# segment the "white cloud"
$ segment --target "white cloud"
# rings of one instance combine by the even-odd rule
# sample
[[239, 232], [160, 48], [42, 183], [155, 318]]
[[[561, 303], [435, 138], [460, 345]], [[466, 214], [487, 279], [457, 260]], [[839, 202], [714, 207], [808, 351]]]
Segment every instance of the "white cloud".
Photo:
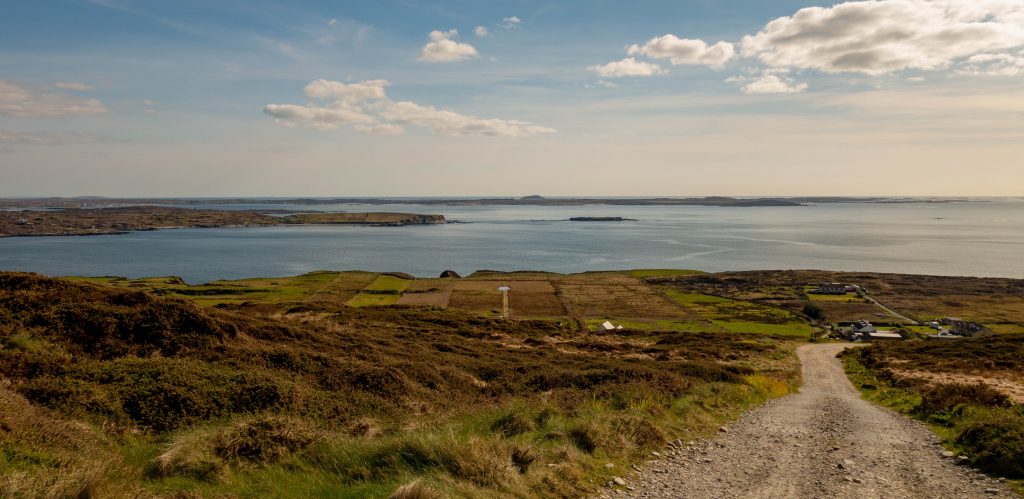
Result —
[[338, 24], [338, 20], [335, 18], [331, 18], [327, 23], [328, 25], [333, 26], [337, 25]]
[[639, 60], [630, 57], [618, 61], [614, 61], [603, 65], [590, 66], [588, 69], [605, 78], [616, 78], [630, 76], [651, 76], [661, 74], [665, 72], [659, 65]]
[[828, 73], [852, 72], [879, 75], [908, 69], [937, 70], [948, 68], [958, 60], [978, 54], [996, 52], [1024, 45], [1024, 3], [1016, 0], [877, 0], [846, 2], [830, 7], [812, 7], [801, 9], [792, 16], [774, 19], [757, 34], [742, 38], [742, 52], [745, 57], [755, 57], [768, 66], [778, 68], [813, 69]]
[[478, 37], [486, 37], [489, 35], [489, 31], [487, 27], [483, 26], [477, 26], [474, 30], [474, 34]]
[[323, 99], [332, 99], [347, 106], [351, 106], [365, 101], [386, 99], [386, 88], [391, 84], [385, 80], [371, 80], [355, 83], [345, 83], [323, 79], [318, 79], [311, 82], [304, 87], [304, 93], [308, 98]]
[[1024, 51], [1021, 55], [1017, 55], [1005, 53], [993, 54], [980, 54], [968, 58], [959, 70], [960, 74], [977, 75], [1013, 76], [1024, 73]]
[[805, 83], [795, 83], [791, 80], [785, 77], [770, 73], [766, 73], [752, 79], [732, 77], [726, 80], [732, 82], [738, 82], [749, 81], [742, 88], [743, 93], [750, 95], [763, 94], [782, 94], [803, 93], [809, 86]]
[[516, 120], [486, 119], [407, 101], [396, 102], [389, 99], [385, 92], [390, 83], [380, 79], [348, 84], [336, 81], [319, 79], [310, 83], [303, 89], [308, 98], [326, 101], [324, 105], [268, 104], [264, 109], [265, 113], [275, 118], [276, 123], [289, 127], [302, 126], [320, 130], [328, 130], [351, 124], [359, 132], [373, 134], [399, 135], [405, 132], [404, 126], [414, 126], [426, 128], [438, 134], [461, 137], [468, 136], [523, 137], [553, 133], [554, 129]]
[[394, 103], [388, 106], [382, 114], [385, 118], [399, 123], [425, 127], [441, 135], [461, 136], [523, 137], [551, 133], [555, 133], [554, 129], [516, 120], [492, 119], [484, 119], [445, 110], [439, 110], [431, 106], [424, 106], [412, 102], [405, 101]]
[[470, 44], [457, 42], [451, 39], [458, 35], [458, 31], [454, 29], [446, 31], [435, 30], [429, 34], [430, 40], [422, 49], [419, 58], [422, 61], [436, 63], [456, 62], [478, 57], [479, 55], [478, 51]]
[[381, 124], [366, 125], [358, 124], [353, 127], [359, 132], [372, 135], [405, 135], [405, 130], [401, 125], [380, 123]]
[[662, 59], [669, 59], [673, 65], [704, 65], [718, 69], [735, 56], [735, 47], [730, 43], [721, 41], [709, 46], [705, 41], [696, 39], [682, 39], [670, 34], [648, 40], [643, 46], [635, 44], [628, 47], [627, 51], [630, 56], [643, 55], [651, 58]]
[[519, 17], [515, 16], [511, 16], [503, 18], [501, 24], [503, 28], [509, 29], [517, 27], [521, 25], [523, 21]]
[[94, 115], [106, 113], [108, 109], [97, 99], [81, 97], [63, 93], [48, 93], [33, 90], [8, 81], [0, 80], [0, 116], [19, 117], [51, 117], [81, 115]]
[[66, 82], [62, 81], [54, 84], [55, 88], [66, 90], [81, 91], [90, 91], [94, 89], [94, 87], [82, 83], [74, 82]]

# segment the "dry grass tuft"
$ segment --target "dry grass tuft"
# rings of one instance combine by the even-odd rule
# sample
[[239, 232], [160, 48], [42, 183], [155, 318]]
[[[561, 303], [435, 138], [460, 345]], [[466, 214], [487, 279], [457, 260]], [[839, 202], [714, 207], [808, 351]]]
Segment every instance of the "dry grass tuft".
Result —
[[427, 486], [418, 480], [416, 480], [408, 484], [402, 486], [395, 490], [389, 497], [389, 499], [440, 499], [440, 496]]
[[517, 411], [512, 411], [499, 418], [492, 426], [491, 430], [508, 438], [513, 437], [536, 429], [534, 420], [523, 414]]
[[173, 439], [155, 460], [156, 470], [160, 476], [187, 476], [202, 480], [218, 480], [230, 465], [263, 465], [272, 464], [323, 441], [325, 435], [307, 422], [282, 416], [245, 417], [230, 427], [212, 430], [206, 429], [184, 433]]

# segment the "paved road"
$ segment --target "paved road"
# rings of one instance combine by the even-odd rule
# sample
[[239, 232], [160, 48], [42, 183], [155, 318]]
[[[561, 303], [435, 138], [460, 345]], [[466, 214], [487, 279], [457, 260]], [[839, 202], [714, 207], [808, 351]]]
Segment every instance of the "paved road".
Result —
[[944, 458], [936, 437], [921, 424], [865, 401], [847, 379], [836, 356], [845, 346], [837, 344], [804, 345], [797, 351], [803, 366], [804, 386], [798, 394], [773, 401], [748, 413], [713, 440], [684, 445], [649, 463], [624, 485], [604, 490], [603, 496], [714, 498], [931, 498], [1017, 497], [1003, 485]]

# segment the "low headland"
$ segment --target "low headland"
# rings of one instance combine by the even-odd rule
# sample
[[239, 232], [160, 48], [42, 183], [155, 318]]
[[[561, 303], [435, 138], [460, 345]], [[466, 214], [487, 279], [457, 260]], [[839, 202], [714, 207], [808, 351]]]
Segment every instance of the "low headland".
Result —
[[0, 237], [25, 236], [50, 236], [122, 234], [130, 232], [177, 228], [254, 227], [265, 226], [332, 224], [386, 226], [397, 226], [431, 224], [442, 224], [446, 222], [444, 215], [377, 212], [369, 213], [302, 213], [282, 212], [272, 213], [247, 211], [175, 208], [162, 206], [126, 206], [103, 208], [76, 208], [18, 211], [0, 211]]
[[[903, 408], [949, 431], [939, 433], [963, 462], [1011, 479], [1024, 478], [1010, 463], [1024, 462], [1020, 401], [1009, 387], [1022, 384], [1018, 360], [1024, 352], [1024, 281], [821, 271], [696, 272], [684, 270], [648, 269], [574, 274], [479, 271], [465, 277], [417, 278], [401, 273], [318, 272], [292, 277], [257, 278], [190, 285], [177, 278], [52, 277], [0, 271], [0, 495], [102, 497], [258, 496], [461, 497], [578, 497], [622, 490], [638, 465], [682, 452], [747, 409], [793, 392], [800, 383], [797, 346], [827, 340], [863, 318], [898, 332], [901, 340], [867, 347], [851, 357], [873, 378], [854, 378], [860, 388], [905, 390]], [[930, 323], [950, 315], [985, 326], [968, 337], [934, 339]], [[823, 283], [854, 283], [860, 291], [822, 294]], [[509, 310], [505, 318], [499, 286], [508, 286]]]

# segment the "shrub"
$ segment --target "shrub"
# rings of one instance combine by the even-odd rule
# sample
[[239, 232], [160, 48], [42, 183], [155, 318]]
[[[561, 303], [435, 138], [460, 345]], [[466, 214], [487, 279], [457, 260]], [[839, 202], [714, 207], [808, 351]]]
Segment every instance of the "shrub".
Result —
[[972, 464], [981, 469], [1010, 478], [1024, 478], [1024, 415], [1020, 410], [1014, 411], [1002, 410], [993, 412], [967, 424], [957, 437], [957, 443], [967, 449], [972, 458]]
[[814, 320], [824, 320], [826, 317], [824, 310], [818, 306], [812, 303], [806, 303], [803, 308], [803, 313], [808, 317]]
[[1009, 398], [1002, 393], [984, 384], [942, 383], [928, 386], [921, 390], [922, 401], [918, 408], [921, 413], [926, 414], [945, 413], [952, 412], [961, 407], [972, 405], [987, 407], [1007, 407], [1011, 404]]

